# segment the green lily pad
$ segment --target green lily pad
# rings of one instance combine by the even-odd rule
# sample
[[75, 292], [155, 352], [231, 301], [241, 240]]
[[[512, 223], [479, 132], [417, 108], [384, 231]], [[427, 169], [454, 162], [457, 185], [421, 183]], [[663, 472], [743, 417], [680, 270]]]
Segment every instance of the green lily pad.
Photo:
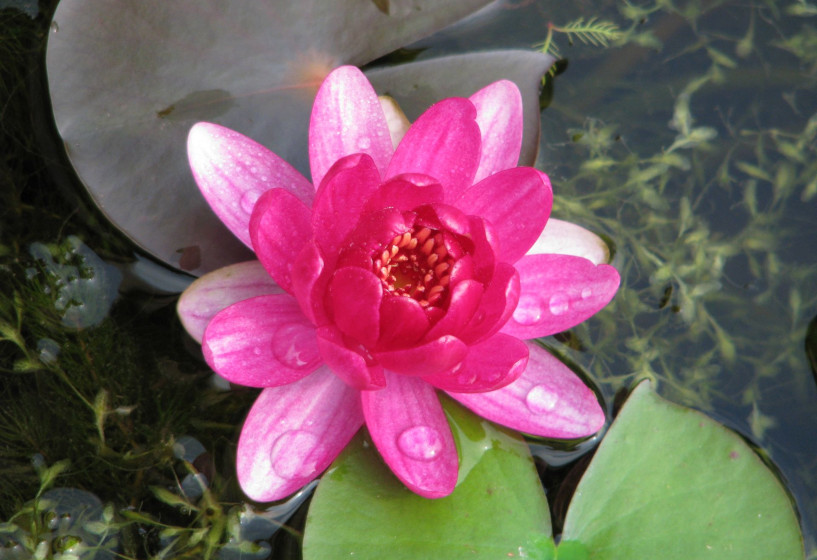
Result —
[[323, 477], [312, 501], [307, 520], [303, 549], [304, 560], [329, 560], [337, 558], [408, 560], [431, 558], [482, 560], [518, 557], [538, 547], [536, 542], [550, 535], [550, 517], [542, 487], [532, 462], [527, 444], [518, 436], [477, 417], [456, 403], [448, 400], [444, 403], [460, 454], [459, 484], [450, 496], [432, 501], [410, 492], [385, 465], [365, 432], [358, 434]]
[[648, 383], [643, 383], [634, 390], [602, 442], [576, 491], [567, 513], [562, 539], [582, 542], [589, 551], [591, 560], [694, 560], [698, 559], [737, 560], [795, 560], [804, 558], [803, 544], [793, 503], [780, 482], [758, 456], [738, 435], [698, 412], [669, 403], [655, 394]]
[[[197, 190], [186, 162], [186, 135], [195, 121], [211, 121], [235, 129], [268, 147], [308, 176], [307, 133], [311, 104], [320, 81], [333, 68], [342, 64], [362, 65], [448, 25], [487, 4], [489, 0], [395, 0], [388, 2], [357, 0], [274, 2], [199, 0], [121, 2], [117, 0], [61, 0], [55, 13], [46, 55], [48, 82], [56, 125], [76, 173], [106, 216], [145, 250], [170, 265], [198, 274], [252, 257], [249, 251], [220, 223]], [[465, 73], [462, 59], [450, 58], [448, 69], [426, 74], [421, 86], [441, 97], [450, 96], [446, 89], [503, 77], [510, 59], [525, 59], [515, 65], [528, 69], [526, 77], [553, 60], [545, 54], [515, 51], [500, 64]], [[539, 123], [527, 117], [527, 152], [535, 149]], [[399, 71], [378, 82], [383, 89], [404, 89]], [[536, 107], [537, 85], [525, 92], [527, 106]]]

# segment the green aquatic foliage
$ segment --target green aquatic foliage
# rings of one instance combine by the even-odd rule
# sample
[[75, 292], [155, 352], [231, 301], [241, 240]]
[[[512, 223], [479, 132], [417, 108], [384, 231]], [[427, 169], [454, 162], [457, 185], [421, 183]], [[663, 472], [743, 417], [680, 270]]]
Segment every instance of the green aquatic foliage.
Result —
[[304, 537], [304, 558], [308, 560], [326, 560], [351, 557], [367, 559], [384, 558], [414, 560], [420, 558], [472, 559], [477, 560], [521, 556], [536, 545], [540, 537], [550, 537], [550, 519], [546, 501], [526, 444], [519, 436], [480, 418], [447, 398], [444, 404], [460, 455], [459, 484], [451, 496], [433, 500], [423, 498], [406, 489], [382, 461], [367, 434], [361, 432], [349, 445], [321, 480], [311, 504]]
[[778, 478], [740, 437], [702, 414], [670, 403], [658, 397], [647, 383], [642, 383], [633, 391], [602, 442], [576, 490], [567, 513], [562, 539], [581, 542], [595, 560], [614, 560], [660, 558], [667, 560], [691, 560], [715, 557], [721, 560], [795, 560], [804, 558], [802, 538], [796, 513], [791, 500]]
[[309, 513], [304, 542], [304, 559], [315, 560], [352, 557], [363, 559], [432, 557], [488, 559], [518, 557], [545, 560], [627, 560], [654, 558], [688, 560], [709, 558], [751, 560], [803, 560], [803, 541], [792, 501], [777, 477], [739, 436], [702, 414], [658, 398], [649, 383], [642, 383], [632, 392], [601, 444], [572, 496], [558, 547], [553, 542], [545, 501], [524, 444], [455, 405], [447, 406], [466, 473], [451, 497], [428, 501], [408, 493], [377, 457], [368, 438], [360, 435], [333, 465], [321, 481]]
[[587, 19], [582, 17], [561, 26], [549, 23], [547, 36], [540, 48], [543, 53], [557, 57], [561, 56], [559, 49], [553, 40], [554, 33], [564, 34], [571, 46], [575, 39], [583, 43], [602, 48], [606, 47], [622, 38], [622, 33], [616, 23], [599, 19], [595, 17]]

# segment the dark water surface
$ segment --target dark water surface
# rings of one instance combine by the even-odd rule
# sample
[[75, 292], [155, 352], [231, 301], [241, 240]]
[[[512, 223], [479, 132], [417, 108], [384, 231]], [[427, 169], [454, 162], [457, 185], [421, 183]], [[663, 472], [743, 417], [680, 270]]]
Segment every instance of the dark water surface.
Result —
[[[621, 292], [607, 309], [569, 334], [546, 342], [592, 375], [613, 410], [616, 395], [644, 376], [657, 382], [658, 391], [670, 400], [702, 410], [740, 433], [774, 464], [799, 506], [808, 554], [814, 557], [817, 522], [817, 170], [817, 9], [802, 1], [658, 1], [640, 3], [509, 1], [418, 45], [420, 58], [495, 48], [532, 48], [546, 39], [548, 22], [561, 26], [580, 17], [615, 21], [625, 34], [606, 49], [557, 33], [553, 36], [566, 63], [546, 91], [538, 166], [552, 177], [555, 195], [554, 216], [581, 224], [610, 238], [623, 282]], [[195, 482], [178, 465], [182, 456], [220, 484], [221, 509], [214, 506], [212, 518], [243, 501], [230, 475], [237, 429], [254, 393], [206, 391], [209, 374], [175, 319], [175, 295], [188, 280], [140, 258], [129, 242], [101, 218], [56, 152], [42, 138], [56, 138], [48, 123], [38, 52], [48, 31], [47, 5], [40, 14], [30, 1], [0, 1], [0, 319], [5, 326], [0, 341], [0, 513], [4, 520], [23, 512], [40, 487], [46, 468], [68, 458], [58, 485], [84, 487], [100, 498], [93, 515], [104, 516], [102, 502], [137, 511], [162, 511], [165, 527], [184, 526], [188, 519], [142, 488], [184, 481], [195, 492]], [[139, 533], [117, 536], [142, 554], [157, 549], [168, 535], [146, 521]], [[172, 454], [165, 443], [184, 434], [192, 437]], [[292, 545], [278, 542], [276, 555], [287, 558]]]

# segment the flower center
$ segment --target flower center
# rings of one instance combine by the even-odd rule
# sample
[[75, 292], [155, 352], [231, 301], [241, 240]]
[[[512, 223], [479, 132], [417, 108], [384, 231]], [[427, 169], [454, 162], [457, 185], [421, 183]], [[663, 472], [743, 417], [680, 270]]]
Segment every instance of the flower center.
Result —
[[415, 299], [422, 307], [441, 306], [445, 303], [450, 279], [450, 273], [455, 260], [449, 253], [444, 244], [444, 238], [441, 232], [424, 227], [420, 228], [414, 227], [409, 231], [394, 237], [381, 253], [372, 257], [374, 273], [380, 278], [385, 289], [392, 294]]

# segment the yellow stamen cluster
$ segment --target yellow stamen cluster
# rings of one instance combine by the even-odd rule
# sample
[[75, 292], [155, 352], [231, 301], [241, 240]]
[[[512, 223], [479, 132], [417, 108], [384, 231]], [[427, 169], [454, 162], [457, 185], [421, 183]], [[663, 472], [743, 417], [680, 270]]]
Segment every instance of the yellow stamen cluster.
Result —
[[378, 255], [373, 256], [373, 270], [381, 280], [385, 289], [393, 294], [413, 298], [423, 307], [441, 305], [447, 293], [451, 269], [455, 261], [446, 249], [442, 233], [423, 227], [416, 228], [394, 237], [386, 248]]

